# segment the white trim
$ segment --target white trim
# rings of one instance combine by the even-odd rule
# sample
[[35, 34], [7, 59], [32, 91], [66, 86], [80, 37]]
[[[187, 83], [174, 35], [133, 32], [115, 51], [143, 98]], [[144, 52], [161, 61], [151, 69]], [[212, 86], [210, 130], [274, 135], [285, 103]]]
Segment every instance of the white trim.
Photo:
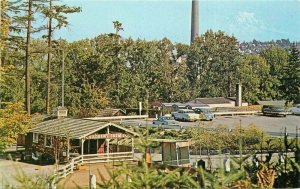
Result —
[[[53, 146], [53, 137], [49, 135], [45, 135], [44, 140], [44, 146], [47, 147], [52, 148]], [[51, 143], [48, 147], [47, 144], [47, 138], [50, 137], [50, 143]]]
[[108, 123], [104, 125], [103, 125], [92, 131], [80, 137], [80, 139], [84, 138], [96, 132], [97, 132], [97, 131], [109, 126], [113, 126], [118, 128], [129, 133], [130, 133], [135, 136], [139, 136], [139, 134], [135, 132], [129, 130], [116, 124], [112, 123]]
[[37, 133], [33, 133], [32, 143], [33, 142], [34, 143], [38, 143], [39, 139], [39, 134]]

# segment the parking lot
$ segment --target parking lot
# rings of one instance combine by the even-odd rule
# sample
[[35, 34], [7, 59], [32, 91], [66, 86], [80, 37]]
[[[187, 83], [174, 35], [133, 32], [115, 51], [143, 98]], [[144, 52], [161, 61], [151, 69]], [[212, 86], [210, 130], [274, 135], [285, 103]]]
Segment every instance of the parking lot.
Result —
[[[208, 121], [186, 122], [179, 122], [179, 124], [182, 128], [186, 128], [197, 127], [201, 124], [205, 124], [208, 127], [215, 127], [219, 125], [225, 125], [229, 127], [229, 128], [233, 128], [241, 123], [242, 127], [248, 126], [248, 125], [252, 124], [263, 129], [271, 135], [275, 136], [279, 136], [283, 135], [285, 126], [290, 136], [295, 137], [296, 133], [296, 125], [300, 130], [300, 116], [290, 115], [286, 117], [273, 117], [258, 115], [242, 115], [240, 116], [221, 116], [217, 117], [212, 121]], [[146, 120], [127, 120], [121, 121], [121, 124], [127, 125], [147, 127], [145, 126], [152, 126], [153, 119]]]

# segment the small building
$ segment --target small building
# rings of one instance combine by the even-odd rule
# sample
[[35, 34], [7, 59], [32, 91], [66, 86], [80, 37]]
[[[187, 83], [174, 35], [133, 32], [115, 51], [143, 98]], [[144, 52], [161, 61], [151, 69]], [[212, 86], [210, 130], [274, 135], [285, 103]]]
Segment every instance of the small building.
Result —
[[62, 118], [42, 122], [37, 124], [34, 128], [32, 128], [26, 136], [25, 145], [26, 155], [37, 154], [41, 154], [46, 153], [61, 161], [66, 162], [72, 156], [77, 156], [87, 154], [94, 154], [105, 153], [107, 154], [119, 152], [131, 152], [133, 157], [134, 149], [134, 138], [138, 136], [138, 134], [117, 124], [84, 119]]
[[182, 166], [186, 167], [190, 166], [190, 159], [189, 150], [190, 142], [186, 140], [182, 140], [164, 139], [151, 139], [151, 141], [155, 142], [159, 142], [160, 144], [162, 154], [162, 158], [161, 160], [163, 164], [171, 166]]
[[[221, 107], [235, 107], [236, 105], [236, 98], [234, 97], [215, 97], [213, 98], [197, 98], [188, 102], [188, 104], [205, 104], [212, 108]], [[248, 106], [248, 103], [244, 101], [242, 102], [242, 106]]]

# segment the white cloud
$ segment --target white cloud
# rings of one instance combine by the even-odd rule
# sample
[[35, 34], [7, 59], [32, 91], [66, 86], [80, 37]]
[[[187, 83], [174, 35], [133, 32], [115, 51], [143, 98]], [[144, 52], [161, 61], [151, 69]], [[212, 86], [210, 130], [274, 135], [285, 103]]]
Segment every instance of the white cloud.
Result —
[[228, 31], [229, 33], [234, 34], [237, 38], [241, 38], [247, 40], [251, 40], [255, 38], [259, 38], [260, 36], [265, 35], [265, 31], [266, 31], [268, 27], [267, 26], [263, 21], [263, 20], [258, 17], [257, 16], [254, 12], [244, 11], [240, 12], [239, 12], [231, 17], [227, 18], [228, 26], [227, 24]]
[[235, 19], [235, 20], [237, 23], [239, 25], [245, 28], [252, 29], [263, 29], [265, 28], [265, 24], [260, 20], [257, 18], [253, 12], [249, 12], [245, 11], [243, 12], [239, 12]]

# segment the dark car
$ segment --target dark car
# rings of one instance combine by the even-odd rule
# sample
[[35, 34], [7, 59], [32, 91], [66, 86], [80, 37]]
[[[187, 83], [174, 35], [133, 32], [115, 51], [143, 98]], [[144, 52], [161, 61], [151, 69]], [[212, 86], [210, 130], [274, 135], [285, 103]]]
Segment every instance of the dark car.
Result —
[[288, 113], [284, 108], [283, 106], [275, 105], [265, 105], [262, 107], [262, 111], [263, 115], [276, 116], [282, 116], [286, 117], [286, 116]]
[[213, 112], [208, 108], [197, 108], [193, 111], [195, 111], [195, 113], [200, 114], [200, 118], [204, 120], [211, 121], [215, 118], [215, 116]]

